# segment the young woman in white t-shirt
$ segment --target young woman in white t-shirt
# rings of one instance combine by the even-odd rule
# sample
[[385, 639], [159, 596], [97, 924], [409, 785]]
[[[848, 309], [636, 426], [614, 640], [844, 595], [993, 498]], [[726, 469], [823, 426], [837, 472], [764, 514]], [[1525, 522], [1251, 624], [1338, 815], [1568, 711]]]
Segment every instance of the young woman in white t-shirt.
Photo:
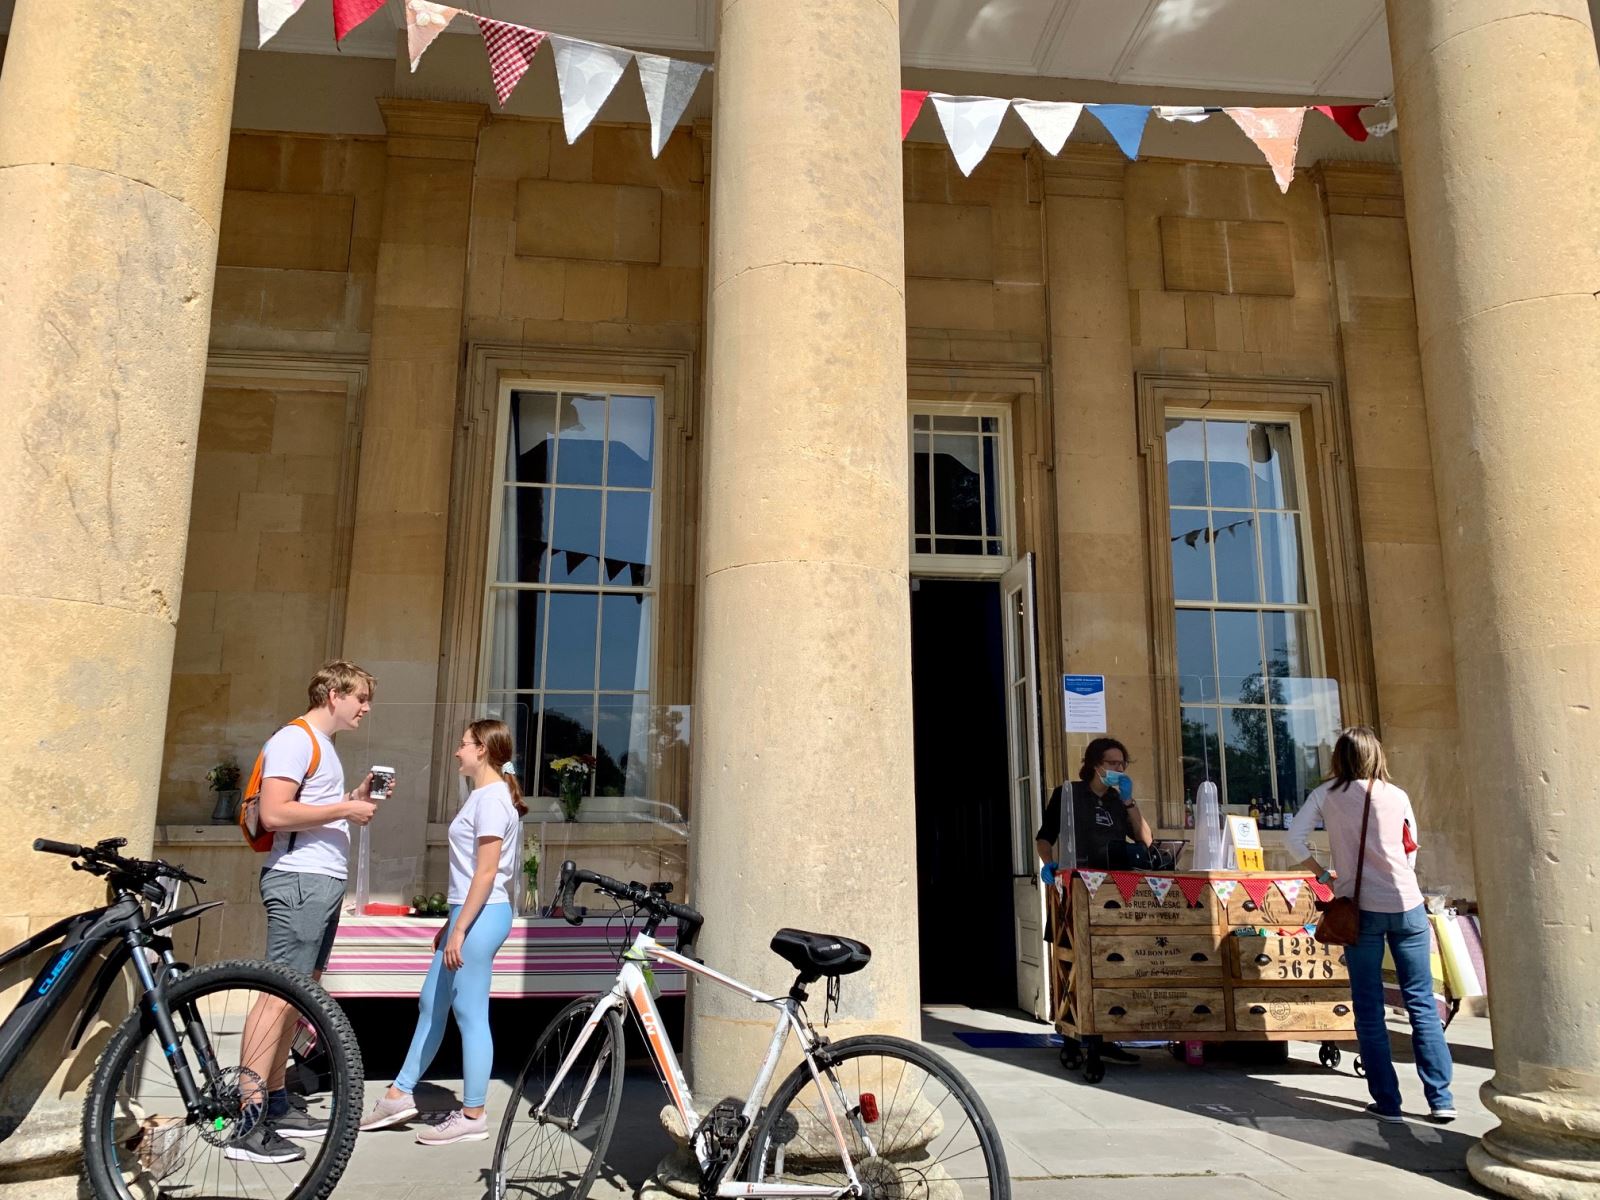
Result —
[[412, 1092], [441, 1044], [450, 1012], [455, 1014], [463, 1051], [463, 1106], [417, 1134], [416, 1141], [430, 1146], [488, 1138], [485, 1099], [494, 1055], [488, 1017], [493, 958], [509, 934], [513, 920], [508, 885], [517, 864], [520, 818], [526, 811], [512, 766], [513, 743], [508, 727], [499, 720], [480, 720], [469, 725], [455, 754], [459, 773], [472, 780], [473, 790], [449, 827], [450, 918], [435, 937], [435, 953], [419, 999], [420, 1015], [402, 1070], [360, 1125], [364, 1131], [400, 1124], [418, 1115]]

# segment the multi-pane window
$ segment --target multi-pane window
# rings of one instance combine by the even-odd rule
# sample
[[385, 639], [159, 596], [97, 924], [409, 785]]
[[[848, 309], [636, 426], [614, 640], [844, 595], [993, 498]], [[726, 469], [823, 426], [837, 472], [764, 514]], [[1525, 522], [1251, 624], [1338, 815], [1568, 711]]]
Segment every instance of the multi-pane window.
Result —
[[1216, 781], [1223, 802], [1293, 811], [1321, 777], [1318, 752], [1329, 722], [1330, 683], [1322, 677], [1318, 619], [1307, 560], [1306, 506], [1294, 422], [1287, 419], [1230, 419], [1174, 414], [1165, 422], [1170, 550], [1175, 614], [1185, 793], [1191, 798], [1200, 781]]
[[648, 796], [648, 737], [655, 605], [659, 397], [650, 394], [587, 389], [511, 390], [505, 408], [499, 514], [488, 592], [487, 677], [490, 699], [518, 718], [518, 756], [538, 776], [523, 787], [549, 797], [559, 792], [550, 762], [569, 755], [592, 754], [599, 761], [590, 782], [593, 796]]
[[1004, 423], [999, 415], [928, 412], [912, 413], [913, 555], [956, 555], [1001, 558], [1007, 555], [1003, 502], [1004, 455], [1002, 442]]

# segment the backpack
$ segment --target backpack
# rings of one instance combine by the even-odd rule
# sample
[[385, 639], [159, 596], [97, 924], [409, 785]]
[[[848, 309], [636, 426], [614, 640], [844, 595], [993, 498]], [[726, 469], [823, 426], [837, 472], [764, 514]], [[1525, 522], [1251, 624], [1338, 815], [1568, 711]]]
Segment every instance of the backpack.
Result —
[[[274, 845], [275, 833], [262, 825], [260, 818], [260, 794], [262, 789], [265, 751], [265, 745], [256, 759], [238, 810], [237, 823], [243, 836], [251, 849], [259, 853], [269, 852]], [[297, 718], [288, 724], [300, 727], [311, 740], [312, 746], [310, 761], [304, 777], [296, 791], [296, 798], [306, 782], [317, 771], [320, 764], [320, 743], [305, 719]]]

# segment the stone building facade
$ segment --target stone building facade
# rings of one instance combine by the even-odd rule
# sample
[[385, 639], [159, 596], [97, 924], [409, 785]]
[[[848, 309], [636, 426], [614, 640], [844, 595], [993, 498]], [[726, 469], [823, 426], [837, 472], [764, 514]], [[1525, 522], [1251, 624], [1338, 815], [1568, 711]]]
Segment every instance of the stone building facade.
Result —
[[[736, 974], [763, 975], [767, 927], [851, 925], [880, 951], [843, 1025], [911, 1029], [937, 953], [926, 918], [950, 894], [979, 897], [970, 925], [999, 946], [1002, 992], [1028, 1007], [1032, 829], [1044, 791], [1074, 770], [1087, 735], [1064, 733], [1060, 676], [1105, 674], [1110, 720], [1162, 832], [1181, 839], [1196, 782], [1211, 777], [1232, 802], [1297, 803], [1339, 723], [1376, 725], [1427, 832], [1424, 885], [1482, 906], [1495, 989], [1498, 1130], [1473, 1157], [1478, 1178], [1509, 1195], [1589, 1195], [1600, 1134], [1593, 898], [1587, 889], [1594, 665], [1584, 409], [1599, 376], [1600, 142], [1568, 125], [1561, 155], [1490, 119], [1468, 68], [1497, 63], [1531, 123], [1600, 100], [1600, 71], [1582, 3], [1392, 4], [1388, 16], [1405, 158], [1347, 162], [1334, 142], [1281, 194], [1266, 166], [1218, 158], [1126, 160], [1113, 146], [1074, 141], [1059, 155], [1001, 146], [966, 178], [943, 145], [896, 140], [888, 106], [902, 75], [893, 13], [871, 0], [829, 0], [830, 52], [797, 54], [824, 15], [767, 0], [722, 5], [715, 102], [651, 159], [647, 125], [601, 121], [570, 145], [553, 115], [496, 113], [468, 86], [411, 97], [375, 66], [232, 52], [240, 0], [194, 3], [186, 35], [170, 39], [67, 0], [64, 18], [156, 80], [203, 80], [164, 102], [130, 67], [70, 59], [46, 32], [40, 0], [21, 0], [0, 65], [0, 204], [14, 252], [0, 271], [1, 396], [15, 431], [2, 457], [0, 640], [13, 723], [6, 770], [27, 836], [127, 836], [206, 875], [232, 904], [204, 930], [203, 959], [259, 944], [254, 856], [211, 816], [204, 771], [225, 753], [247, 762], [327, 656], [355, 658], [379, 677], [378, 707], [347, 760], [396, 763], [406, 784], [371, 833], [392, 896], [438, 887], [456, 790], [447, 754], [465, 720], [491, 709], [511, 718], [535, 783], [556, 750], [596, 749], [618, 772], [555, 846], [613, 874], [672, 878], [709, 916], [704, 948]], [[15, 891], [0, 920], [7, 945], [82, 901], [16, 842], [0, 854]], [[70, 1151], [79, 1078], [49, 1084], [30, 1147], [0, 1146], [12, 1162]], [[688, 1039], [702, 1080], [720, 1069], [703, 1047], [756, 1039], [737, 1011], [695, 998]], [[565, 621], [595, 638], [588, 683], [554, 683], [556, 650], [508, 649]], [[632, 452], [643, 474], [567, 478], [544, 445]], [[560, 503], [584, 492], [596, 515], [562, 529]], [[802, 86], [833, 101], [797, 110]]]

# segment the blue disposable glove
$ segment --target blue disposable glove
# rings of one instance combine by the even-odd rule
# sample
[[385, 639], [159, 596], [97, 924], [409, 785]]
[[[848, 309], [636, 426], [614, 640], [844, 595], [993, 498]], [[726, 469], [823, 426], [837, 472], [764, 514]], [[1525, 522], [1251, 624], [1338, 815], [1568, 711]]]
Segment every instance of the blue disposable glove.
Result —
[[1041, 869], [1039, 874], [1042, 882], [1047, 885], [1053, 885], [1056, 881], [1057, 874], [1059, 870], [1059, 864], [1053, 861], [1044, 864]]

